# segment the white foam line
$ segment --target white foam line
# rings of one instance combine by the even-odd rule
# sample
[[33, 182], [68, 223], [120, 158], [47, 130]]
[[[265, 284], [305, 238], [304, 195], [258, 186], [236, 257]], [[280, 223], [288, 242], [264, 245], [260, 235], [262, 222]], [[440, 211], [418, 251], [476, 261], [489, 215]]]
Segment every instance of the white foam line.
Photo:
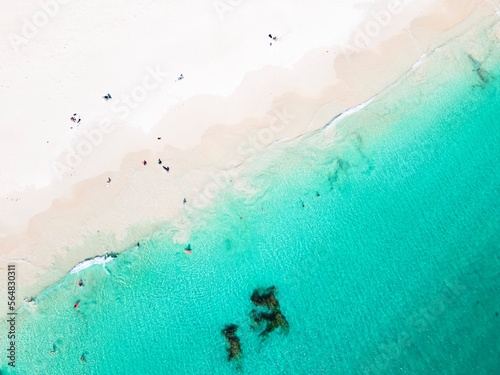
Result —
[[420, 58], [416, 61], [412, 67], [412, 70], [419, 66], [423, 61], [427, 54], [428, 53], [423, 53], [425, 54], [422, 54]]
[[[362, 109], [371, 103], [376, 96], [374, 96], [366, 101], [354, 107], [348, 109], [336, 116], [325, 125], [318, 130], [324, 130], [331, 126], [337, 121], [342, 119]], [[309, 133], [305, 133], [301, 134], [285, 137], [274, 141], [269, 145], [276, 143], [284, 142], [288, 140], [299, 138]]]
[[76, 273], [91, 266], [95, 264], [102, 264], [104, 269], [105, 262], [106, 263], [114, 259], [115, 258], [110, 256], [104, 257], [106, 256], [100, 256], [102, 257], [97, 257], [92, 259], [86, 260], [82, 262], [77, 264], [73, 269], [71, 269], [69, 273], [72, 274]]
[[322, 128], [322, 129], [326, 129], [333, 125], [338, 121], [339, 121], [344, 118], [351, 115], [356, 112], [357, 112], [365, 107], [371, 103], [375, 97], [374, 95], [373, 97], [372, 97], [366, 101], [354, 107], [352, 107], [346, 110], [335, 117]]
[[274, 145], [272, 144], [282, 142], [292, 139], [297, 138], [297, 135], [290, 135], [292, 136], [285, 137], [275, 140], [274, 141], [270, 143], [270, 145]]

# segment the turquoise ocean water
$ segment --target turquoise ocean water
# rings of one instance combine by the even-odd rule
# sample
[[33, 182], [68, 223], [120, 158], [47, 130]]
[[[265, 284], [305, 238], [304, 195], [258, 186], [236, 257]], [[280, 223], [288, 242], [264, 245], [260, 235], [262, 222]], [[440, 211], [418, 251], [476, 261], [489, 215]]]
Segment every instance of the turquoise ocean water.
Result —
[[[25, 309], [18, 315], [17, 368], [9, 368], [2, 357], [1, 374], [425, 374], [500, 374], [500, 151], [500, 52], [484, 41], [482, 61], [472, 59], [456, 42], [430, 55], [415, 72], [411, 72], [360, 111], [313, 134], [275, 146], [253, 160], [245, 181], [259, 192], [250, 196], [229, 188], [222, 190], [214, 207], [199, 213], [199, 221], [190, 235], [191, 256], [183, 252], [187, 244], [174, 244], [166, 231], [144, 240], [106, 265], [107, 272], [99, 265], [69, 276], [37, 297], [36, 308]], [[281, 310], [291, 326], [288, 334], [273, 331], [265, 341], [251, 328], [249, 314], [253, 307], [249, 297], [255, 288], [275, 285]], [[241, 360], [228, 363], [222, 329], [229, 323], [236, 323], [243, 353]], [[84, 288], [76, 283], [81, 277]]]

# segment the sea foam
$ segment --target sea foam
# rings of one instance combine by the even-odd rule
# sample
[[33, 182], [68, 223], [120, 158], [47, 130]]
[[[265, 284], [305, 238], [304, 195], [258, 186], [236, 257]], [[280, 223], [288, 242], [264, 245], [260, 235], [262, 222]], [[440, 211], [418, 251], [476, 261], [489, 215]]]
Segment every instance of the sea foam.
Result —
[[112, 256], [99, 256], [101, 257], [97, 257], [90, 259], [88, 259], [84, 261], [79, 263], [72, 269], [71, 269], [69, 273], [72, 274], [76, 273], [93, 265], [98, 264], [102, 264], [104, 268], [106, 263], [114, 259], [114, 257]]

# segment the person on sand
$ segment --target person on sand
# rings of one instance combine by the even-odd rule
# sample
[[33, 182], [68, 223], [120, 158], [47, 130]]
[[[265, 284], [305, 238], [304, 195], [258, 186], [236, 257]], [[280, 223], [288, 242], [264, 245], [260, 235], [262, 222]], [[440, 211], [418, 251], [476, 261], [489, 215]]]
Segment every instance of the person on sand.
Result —
[[163, 168], [167, 171], [165, 172], [169, 172], [169, 167], [167, 167], [163, 166]]
[[[277, 38], [275, 35], [274, 37], [270, 34], [268, 35], [272, 40], [277, 42]], [[270, 42], [270, 46], [272, 46], [272, 42]]]
[[107, 183], [109, 183], [107, 184], [111, 183], [111, 179], [108, 177]]
[[107, 101], [108, 100], [112, 99], [111, 95], [108, 93], [107, 95], [103, 96], [103, 99]]
[[71, 121], [75, 123], [77, 122], [77, 115], [75, 112], [74, 114], [71, 118]]
[[186, 198], [184, 198], [183, 202], [184, 206], [187, 202]]
[[161, 166], [162, 162], [160, 158], [158, 160], [158, 164], [160, 164]]
[[79, 124], [81, 120], [80, 116], [77, 115], [77, 113], [73, 113], [75, 114], [71, 117], [71, 121], [75, 123]]
[[143, 162], [144, 167], [145, 166], [147, 165], [147, 161], [145, 159]]

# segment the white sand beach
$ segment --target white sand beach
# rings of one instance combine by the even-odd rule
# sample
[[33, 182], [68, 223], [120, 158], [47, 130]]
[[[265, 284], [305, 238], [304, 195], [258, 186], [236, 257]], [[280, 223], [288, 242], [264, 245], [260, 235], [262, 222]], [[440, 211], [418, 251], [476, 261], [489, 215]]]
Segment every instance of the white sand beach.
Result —
[[[56, 281], [85, 259], [120, 251], [143, 239], [169, 221], [179, 228], [171, 234], [180, 243], [186, 240], [194, 211], [210, 204], [211, 199], [244, 169], [245, 160], [277, 140], [317, 130], [339, 114], [374, 97], [411, 69], [422, 57], [487, 17], [498, 17], [499, 1], [477, 0], [379, 0], [370, 2], [345, 0], [331, 2], [281, 1], [276, 2], [227, 0], [183, 2], [129, 1], [85, 2], [54, 0], [41, 1], [1, 4], [0, 70], [3, 74], [0, 89], [0, 240], [0, 273], [15, 263], [18, 270], [18, 299], [33, 296]], [[69, 120], [75, 112], [81, 123]], [[110, 92], [112, 100], [102, 99]]]

